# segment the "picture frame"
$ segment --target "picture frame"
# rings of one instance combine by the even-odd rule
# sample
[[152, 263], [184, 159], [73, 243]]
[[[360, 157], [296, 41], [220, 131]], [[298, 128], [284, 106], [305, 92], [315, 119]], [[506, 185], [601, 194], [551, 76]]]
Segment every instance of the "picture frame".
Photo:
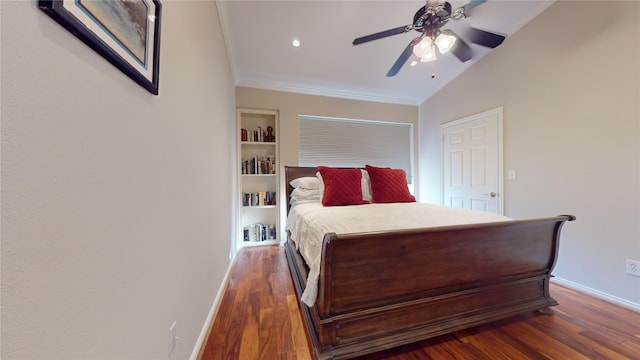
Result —
[[156, 96], [159, 92], [159, 69], [161, 14], [161, 5], [160, 0], [98, 0], [38, 0], [38, 7], [52, 18], [140, 85]]

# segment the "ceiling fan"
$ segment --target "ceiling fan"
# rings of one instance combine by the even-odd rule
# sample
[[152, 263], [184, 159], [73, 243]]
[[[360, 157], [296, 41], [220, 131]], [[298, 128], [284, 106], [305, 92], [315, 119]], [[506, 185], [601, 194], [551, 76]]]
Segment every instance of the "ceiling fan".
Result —
[[[441, 29], [450, 19], [461, 20], [469, 17], [472, 9], [487, 1], [485, 0], [472, 0], [467, 4], [452, 11], [452, 5], [448, 2], [428, 0], [426, 4], [415, 13], [412, 24], [407, 25], [356, 38], [352, 45], [356, 45], [383, 38], [408, 32], [414, 30], [421, 33], [418, 37], [414, 38], [400, 55], [387, 74], [388, 77], [395, 76], [413, 53], [424, 62], [435, 60], [435, 52], [436, 46], [442, 55], [450, 51], [461, 61], [466, 62], [472, 58], [472, 48], [450, 29]], [[470, 42], [491, 48], [499, 46], [504, 40], [505, 36], [471, 27], [468, 34]]]

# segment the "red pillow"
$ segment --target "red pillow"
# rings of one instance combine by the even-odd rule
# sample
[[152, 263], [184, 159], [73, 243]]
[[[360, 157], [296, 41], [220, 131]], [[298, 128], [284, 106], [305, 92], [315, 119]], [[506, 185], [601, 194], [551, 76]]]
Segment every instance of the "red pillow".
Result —
[[355, 205], [371, 203], [363, 199], [361, 181], [362, 173], [360, 169], [340, 169], [323, 166], [319, 166], [318, 168], [324, 184], [324, 191], [322, 201], [323, 206]]
[[404, 170], [400, 169], [382, 168], [365, 165], [366, 169], [370, 177], [373, 201], [375, 203], [411, 202], [416, 202], [415, 197], [409, 193], [406, 178], [406, 174]]

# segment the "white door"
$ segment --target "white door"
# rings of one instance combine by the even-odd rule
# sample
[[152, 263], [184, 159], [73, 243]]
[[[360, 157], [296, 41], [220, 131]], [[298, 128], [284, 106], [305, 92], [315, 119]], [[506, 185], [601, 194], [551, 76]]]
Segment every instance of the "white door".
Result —
[[502, 118], [502, 107], [447, 123], [441, 125], [442, 141], [442, 183], [443, 205], [452, 207], [472, 209], [503, 214], [503, 195]]

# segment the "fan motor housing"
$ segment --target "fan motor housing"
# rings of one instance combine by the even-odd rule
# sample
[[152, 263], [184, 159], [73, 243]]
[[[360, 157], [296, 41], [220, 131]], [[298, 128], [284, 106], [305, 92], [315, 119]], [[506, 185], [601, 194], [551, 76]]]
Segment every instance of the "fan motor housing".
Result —
[[449, 2], [446, 2], [440, 5], [428, 7], [424, 6], [419, 9], [414, 16], [413, 25], [413, 29], [418, 32], [425, 33], [425, 35], [433, 37], [437, 35], [439, 28], [445, 25], [448, 21], [451, 15], [452, 8]]

